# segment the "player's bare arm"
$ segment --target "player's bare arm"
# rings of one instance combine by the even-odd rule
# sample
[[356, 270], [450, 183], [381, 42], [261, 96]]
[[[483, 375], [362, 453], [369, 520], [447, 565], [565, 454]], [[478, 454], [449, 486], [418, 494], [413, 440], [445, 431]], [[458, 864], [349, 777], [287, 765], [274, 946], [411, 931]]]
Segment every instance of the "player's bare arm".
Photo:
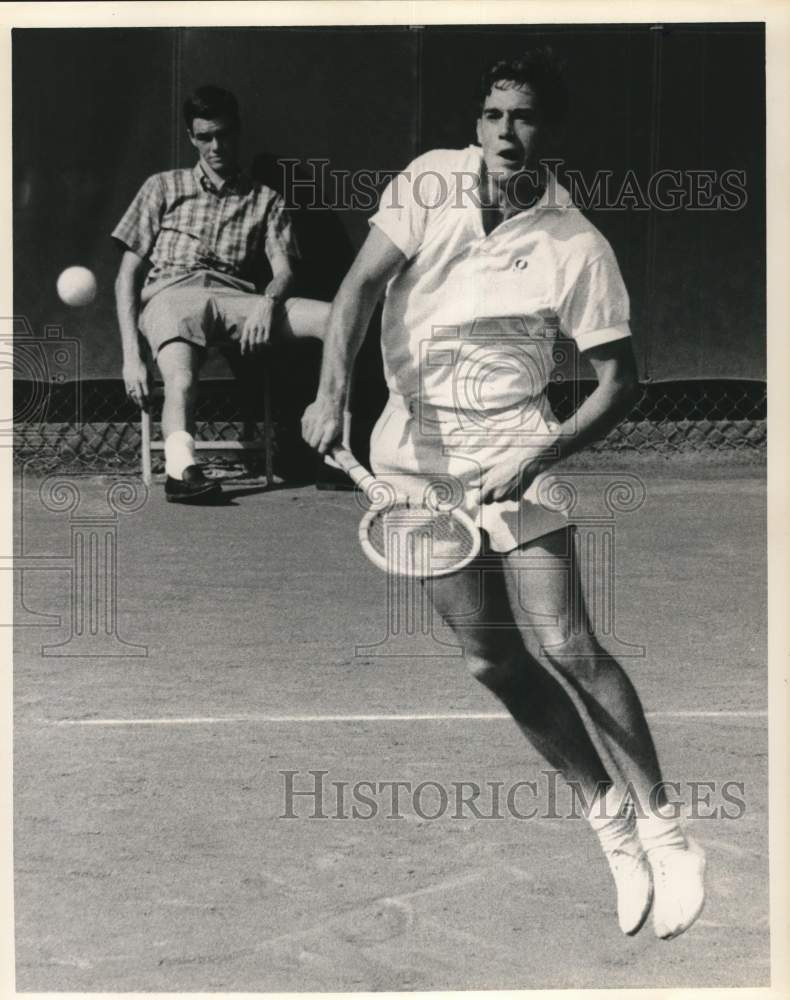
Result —
[[272, 278], [266, 286], [256, 305], [250, 312], [245, 322], [240, 341], [240, 350], [242, 354], [259, 349], [270, 341], [277, 318], [277, 312], [294, 288], [295, 279], [290, 258], [280, 250], [272, 250], [269, 261], [272, 272]]
[[481, 484], [481, 502], [517, 499], [528, 489], [535, 477], [555, 463], [605, 436], [621, 421], [637, 401], [640, 392], [637, 369], [630, 338], [624, 338], [589, 349], [584, 354], [593, 367], [598, 383], [594, 391], [581, 405], [573, 415], [560, 426], [557, 440], [540, 448], [531, 449], [532, 455], [514, 448], [506, 460], [491, 469]]
[[325, 454], [342, 433], [344, 411], [353, 364], [363, 340], [374, 309], [390, 279], [404, 263], [405, 256], [386, 235], [374, 225], [340, 288], [331, 309], [326, 337], [318, 394], [315, 400], [305, 411], [302, 418], [302, 434], [307, 443]]
[[115, 295], [117, 316], [122, 340], [123, 360], [123, 379], [128, 396], [137, 403], [143, 406], [147, 406], [149, 391], [147, 368], [140, 351], [138, 322], [140, 286], [143, 272], [144, 260], [131, 250], [126, 250], [122, 256], [115, 284]]
[[598, 384], [593, 392], [570, 418], [561, 425], [558, 446], [558, 459], [563, 459], [608, 434], [627, 414], [639, 398], [640, 392], [637, 368], [630, 337], [606, 343], [585, 351], [584, 356], [590, 363], [595, 373]]

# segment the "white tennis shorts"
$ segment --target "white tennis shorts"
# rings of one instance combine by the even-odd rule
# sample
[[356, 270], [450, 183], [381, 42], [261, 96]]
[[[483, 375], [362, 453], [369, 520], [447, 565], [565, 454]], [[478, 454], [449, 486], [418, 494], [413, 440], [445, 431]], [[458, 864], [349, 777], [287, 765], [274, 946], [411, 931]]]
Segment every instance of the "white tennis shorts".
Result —
[[551, 472], [542, 473], [530, 486], [520, 501], [515, 500], [481, 504], [476, 484], [492, 467], [507, 458], [515, 448], [522, 460], [556, 440], [558, 426], [544, 401], [531, 402], [486, 414], [427, 406], [416, 400], [392, 394], [371, 435], [371, 466], [376, 475], [390, 483], [395, 490], [421, 502], [432, 489], [438, 499], [463, 507], [487, 535], [491, 549], [503, 553], [568, 525], [561, 497], [553, 496]]

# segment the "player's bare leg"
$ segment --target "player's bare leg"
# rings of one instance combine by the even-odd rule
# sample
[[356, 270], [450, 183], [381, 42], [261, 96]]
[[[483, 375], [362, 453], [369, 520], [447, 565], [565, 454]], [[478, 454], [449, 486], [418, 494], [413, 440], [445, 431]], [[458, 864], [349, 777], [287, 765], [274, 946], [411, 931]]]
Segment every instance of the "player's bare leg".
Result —
[[[462, 641], [467, 662], [476, 676], [505, 704], [529, 741], [569, 781], [574, 782], [592, 808], [591, 815], [599, 813], [601, 802], [609, 802], [613, 789], [612, 780], [574, 702], [560, 681], [528, 650], [514, 618], [510, 601], [504, 557], [500, 560], [502, 572], [491, 572], [489, 555], [485, 575], [466, 572], [431, 582], [434, 604]], [[599, 821], [591, 820], [609, 861], [617, 886], [619, 923], [624, 933], [634, 934], [643, 926], [652, 902], [652, 885], [649, 869], [633, 829], [625, 830], [625, 821], [618, 816]]]
[[[624, 826], [615, 818], [612, 824], [601, 825], [592, 817], [611, 865], [610, 847], [619, 853], [618, 838], [623, 837], [622, 848], [633, 857], [633, 878], [641, 882], [639, 857], [633, 851], [636, 833], [652, 867], [655, 892], [654, 927], [658, 937], [673, 937], [687, 929], [699, 915], [704, 901], [703, 879], [704, 857], [697, 846], [689, 842], [673, 815], [666, 815], [667, 804], [655, 747], [638, 695], [622, 667], [599, 644], [592, 633], [583, 600], [577, 554], [568, 531], [545, 536], [508, 555], [506, 580], [511, 602], [526, 646], [537, 659], [550, 665], [568, 682], [587, 712], [594, 740], [618, 787], [635, 797], [636, 821]], [[571, 631], [569, 595], [573, 594], [579, 630]], [[622, 858], [614, 858], [622, 866]]]
[[162, 432], [164, 441], [167, 479], [165, 489], [166, 496], [169, 501], [187, 502], [209, 498], [220, 492], [219, 485], [206, 480], [195, 461], [194, 450], [195, 410], [202, 350], [188, 341], [175, 340], [162, 345], [157, 356], [157, 362], [164, 381], [164, 400], [162, 414]]
[[277, 337], [296, 338], [315, 338], [323, 341], [332, 303], [311, 299], [295, 297], [286, 300], [281, 311], [278, 316], [276, 331]]
[[[285, 299], [273, 312], [270, 342], [274, 343], [296, 339], [312, 339], [323, 341], [332, 303], [320, 300], [296, 297]], [[258, 304], [260, 296], [249, 294], [230, 294], [225, 290], [212, 290], [210, 308], [218, 325], [228, 331], [233, 331], [234, 340], [240, 336], [251, 309]]]
[[527, 652], [512, 616], [503, 573], [494, 573], [488, 556], [484, 575], [479, 560], [460, 573], [431, 580], [428, 584], [434, 606], [462, 642], [467, 666], [476, 678], [504, 703], [527, 738], [543, 757], [567, 779], [577, 782], [590, 800], [611, 785], [611, 779], [571, 699], [560, 683]]
[[[508, 554], [506, 558], [506, 583], [510, 601], [526, 647], [536, 659], [557, 671], [571, 686], [580, 699], [594, 726], [592, 734], [613, 777], [624, 793], [626, 782], [635, 791], [640, 805], [646, 808], [654, 789], [658, 789], [658, 805], [664, 805], [661, 773], [652, 737], [637, 693], [621, 666], [600, 645], [590, 630], [583, 601], [576, 549], [569, 531], [562, 530], [542, 537]], [[580, 627], [575, 635], [570, 628], [570, 596], [574, 591], [575, 611]]]
[[163, 345], [157, 356], [157, 362], [164, 381], [164, 400], [162, 412], [162, 432], [165, 439], [174, 432], [183, 431], [193, 434], [195, 428], [194, 417], [197, 397], [201, 349], [186, 341], [174, 340]]

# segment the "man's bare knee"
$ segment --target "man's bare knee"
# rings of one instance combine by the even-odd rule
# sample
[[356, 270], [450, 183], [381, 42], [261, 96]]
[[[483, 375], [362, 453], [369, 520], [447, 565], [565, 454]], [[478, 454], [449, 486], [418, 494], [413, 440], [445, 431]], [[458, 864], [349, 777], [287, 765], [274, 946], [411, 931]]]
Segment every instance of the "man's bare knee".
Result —
[[511, 656], [496, 656], [489, 654], [472, 653], [466, 652], [465, 657], [466, 665], [476, 680], [493, 692], [501, 691], [511, 683], [516, 672], [516, 665]]
[[166, 394], [175, 395], [189, 395], [197, 386], [198, 378], [195, 374], [187, 369], [178, 368], [163, 372], [163, 378]]
[[543, 655], [554, 668], [570, 682], [576, 682], [584, 685], [596, 683], [618, 669], [617, 665], [592, 635], [585, 634], [577, 636], [564, 636], [560, 642], [547, 642], [543, 648]]

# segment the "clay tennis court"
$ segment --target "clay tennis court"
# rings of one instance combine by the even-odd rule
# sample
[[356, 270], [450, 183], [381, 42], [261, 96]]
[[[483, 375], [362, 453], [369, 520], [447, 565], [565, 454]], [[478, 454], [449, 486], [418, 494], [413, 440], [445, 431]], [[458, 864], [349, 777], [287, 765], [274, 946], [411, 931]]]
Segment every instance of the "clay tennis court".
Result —
[[[584, 820], [547, 818], [545, 767], [491, 697], [471, 679], [438, 624], [434, 635], [388, 634], [387, 579], [365, 560], [355, 542], [360, 509], [351, 493], [228, 485], [225, 507], [168, 507], [158, 486], [134, 511], [107, 518], [109, 478], [71, 478], [81, 506], [43, 505], [40, 479], [19, 475], [16, 511], [19, 559], [15, 673], [15, 905], [18, 990], [31, 991], [323, 991], [581, 987], [762, 986], [769, 982], [764, 520], [765, 490], [760, 468], [664, 470], [644, 462], [633, 467], [647, 489], [643, 505], [617, 517], [616, 628], [618, 641], [642, 645], [646, 655], [624, 660], [650, 716], [667, 779], [678, 781], [687, 810], [694, 782], [703, 802], [689, 828], [709, 853], [708, 901], [700, 921], [676, 942], [656, 941], [649, 923], [634, 940], [619, 934], [607, 866]], [[537, 781], [537, 819], [454, 817], [452, 806], [436, 819], [421, 818], [409, 799], [396, 820], [384, 795], [370, 819], [352, 819], [349, 804], [337, 810], [329, 782], [479, 783]], [[115, 536], [116, 632], [120, 642], [103, 655], [72, 656], [74, 593], [69, 558], [78, 519]], [[292, 800], [294, 818], [284, 819], [286, 771], [302, 790], [310, 787], [310, 770], [326, 772], [325, 819], [310, 818], [313, 799]], [[725, 781], [740, 789], [743, 808], [736, 811], [721, 795]], [[428, 793], [421, 812], [439, 811]]]

